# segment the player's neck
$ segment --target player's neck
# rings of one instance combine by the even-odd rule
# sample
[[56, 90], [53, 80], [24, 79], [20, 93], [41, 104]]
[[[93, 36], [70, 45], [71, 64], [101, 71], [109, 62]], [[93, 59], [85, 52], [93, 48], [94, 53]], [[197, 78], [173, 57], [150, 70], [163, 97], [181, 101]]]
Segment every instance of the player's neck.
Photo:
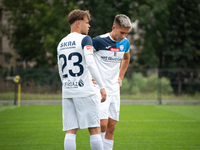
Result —
[[71, 33], [76, 32], [80, 34], [81, 34], [81, 32], [80, 28], [73, 27], [75, 28], [71, 28]]
[[112, 31], [111, 31], [109, 35], [110, 35], [110, 38], [114, 41], [116, 41]]

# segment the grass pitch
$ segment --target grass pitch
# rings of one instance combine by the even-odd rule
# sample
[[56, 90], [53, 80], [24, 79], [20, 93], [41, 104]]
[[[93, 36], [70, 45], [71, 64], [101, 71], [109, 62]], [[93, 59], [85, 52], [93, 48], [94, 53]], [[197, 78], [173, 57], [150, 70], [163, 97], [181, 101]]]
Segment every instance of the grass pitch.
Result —
[[[116, 126], [114, 146], [114, 150], [175, 150], [179, 149], [184, 150], [200, 150], [200, 105], [175, 106], [171, 105], [121, 105], [120, 120]], [[61, 106], [40, 106], [35, 105], [31, 106], [0, 106], [0, 150], [52, 150], [62, 150], [65, 132], [62, 131], [62, 110]], [[89, 132], [85, 129], [77, 132], [77, 150], [90, 150], [89, 139]]]

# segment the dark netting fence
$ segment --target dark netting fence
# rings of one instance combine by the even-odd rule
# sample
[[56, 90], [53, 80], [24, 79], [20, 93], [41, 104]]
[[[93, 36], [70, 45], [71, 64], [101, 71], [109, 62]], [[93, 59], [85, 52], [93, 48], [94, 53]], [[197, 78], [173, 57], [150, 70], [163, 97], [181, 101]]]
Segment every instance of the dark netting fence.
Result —
[[[200, 93], [200, 70], [194, 69], [128, 69], [123, 80], [123, 85], [121, 88], [121, 95], [132, 95], [140, 93], [141, 94], [147, 94], [154, 95], [153, 99], [162, 99], [162, 95], [168, 95], [173, 94], [178, 96], [185, 95], [195, 95], [196, 93]], [[0, 69], [0, 93], [7, 92], [13, 92], [15, 88], [14, 83], [13, 85], [12, 77], [19, 75], [22, 81], [21, 84], [21, 89], [22, 93], [37, 93], [61, 94], [61, 83], [59, 75], [57, 69], [39, 69], [28, 68], [24, 69]]]

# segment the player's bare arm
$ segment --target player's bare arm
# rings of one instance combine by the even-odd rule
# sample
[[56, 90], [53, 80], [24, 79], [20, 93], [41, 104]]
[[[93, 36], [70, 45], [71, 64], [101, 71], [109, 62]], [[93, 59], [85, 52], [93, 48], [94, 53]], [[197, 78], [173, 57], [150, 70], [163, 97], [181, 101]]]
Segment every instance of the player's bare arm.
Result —
[[[101, 102], [104, 102], [106, 100], [107, 96], [105, 88], [101, 88], [103, 89], [100, 89], [101, 96], [102, 98], [101, 97]], [[92, 80], [93, 84], [96, 84], [97, 86], [97, 83], [93, 77]]]
[[124, 75], [128, 67], [130, 59], [130, 52], [128, 52], [124, 54], [121, 64], [120, 69], [118, 81], [119, 85], [122, 86], [122, 81], [124, 77]]
[[96, 84], [97, 86], [97, 83], [93, 77], [92, 80], [93, 84]]
[[101, 97], [102, 95], [101, 102], [104, 102], [106, 100], [107, 96], [105, 88], [101, 89], [100, 88]]

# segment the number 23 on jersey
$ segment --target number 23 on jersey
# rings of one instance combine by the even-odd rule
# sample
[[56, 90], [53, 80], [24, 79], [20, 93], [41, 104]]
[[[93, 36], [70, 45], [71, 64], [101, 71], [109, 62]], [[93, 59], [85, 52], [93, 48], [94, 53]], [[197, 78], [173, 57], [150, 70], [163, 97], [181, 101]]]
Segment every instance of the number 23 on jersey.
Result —
[[[77, 52], [73, 52], [71, 53], [67, 56], [64, 54], [60, 54], [59, 56], [59, 60], [63, 59], [62, 69], [63, 77], [63, 78], [67, 78], [68, 76], [69, 75], [73, 77], [81, 76], [83, 74], [84, 70], [84, 68], [81, 63], [82, 61], [82, 55], [79, 53]], [[74, 61], [73, 63], [73, 67], [79, 67], [79, 71], [77, 72], [73, 72], [72, 68], [69, 68], [67, 67], [68, 61], [73, 61], [74, 56], [75, 57], [77, 57], [77, 61]]]

